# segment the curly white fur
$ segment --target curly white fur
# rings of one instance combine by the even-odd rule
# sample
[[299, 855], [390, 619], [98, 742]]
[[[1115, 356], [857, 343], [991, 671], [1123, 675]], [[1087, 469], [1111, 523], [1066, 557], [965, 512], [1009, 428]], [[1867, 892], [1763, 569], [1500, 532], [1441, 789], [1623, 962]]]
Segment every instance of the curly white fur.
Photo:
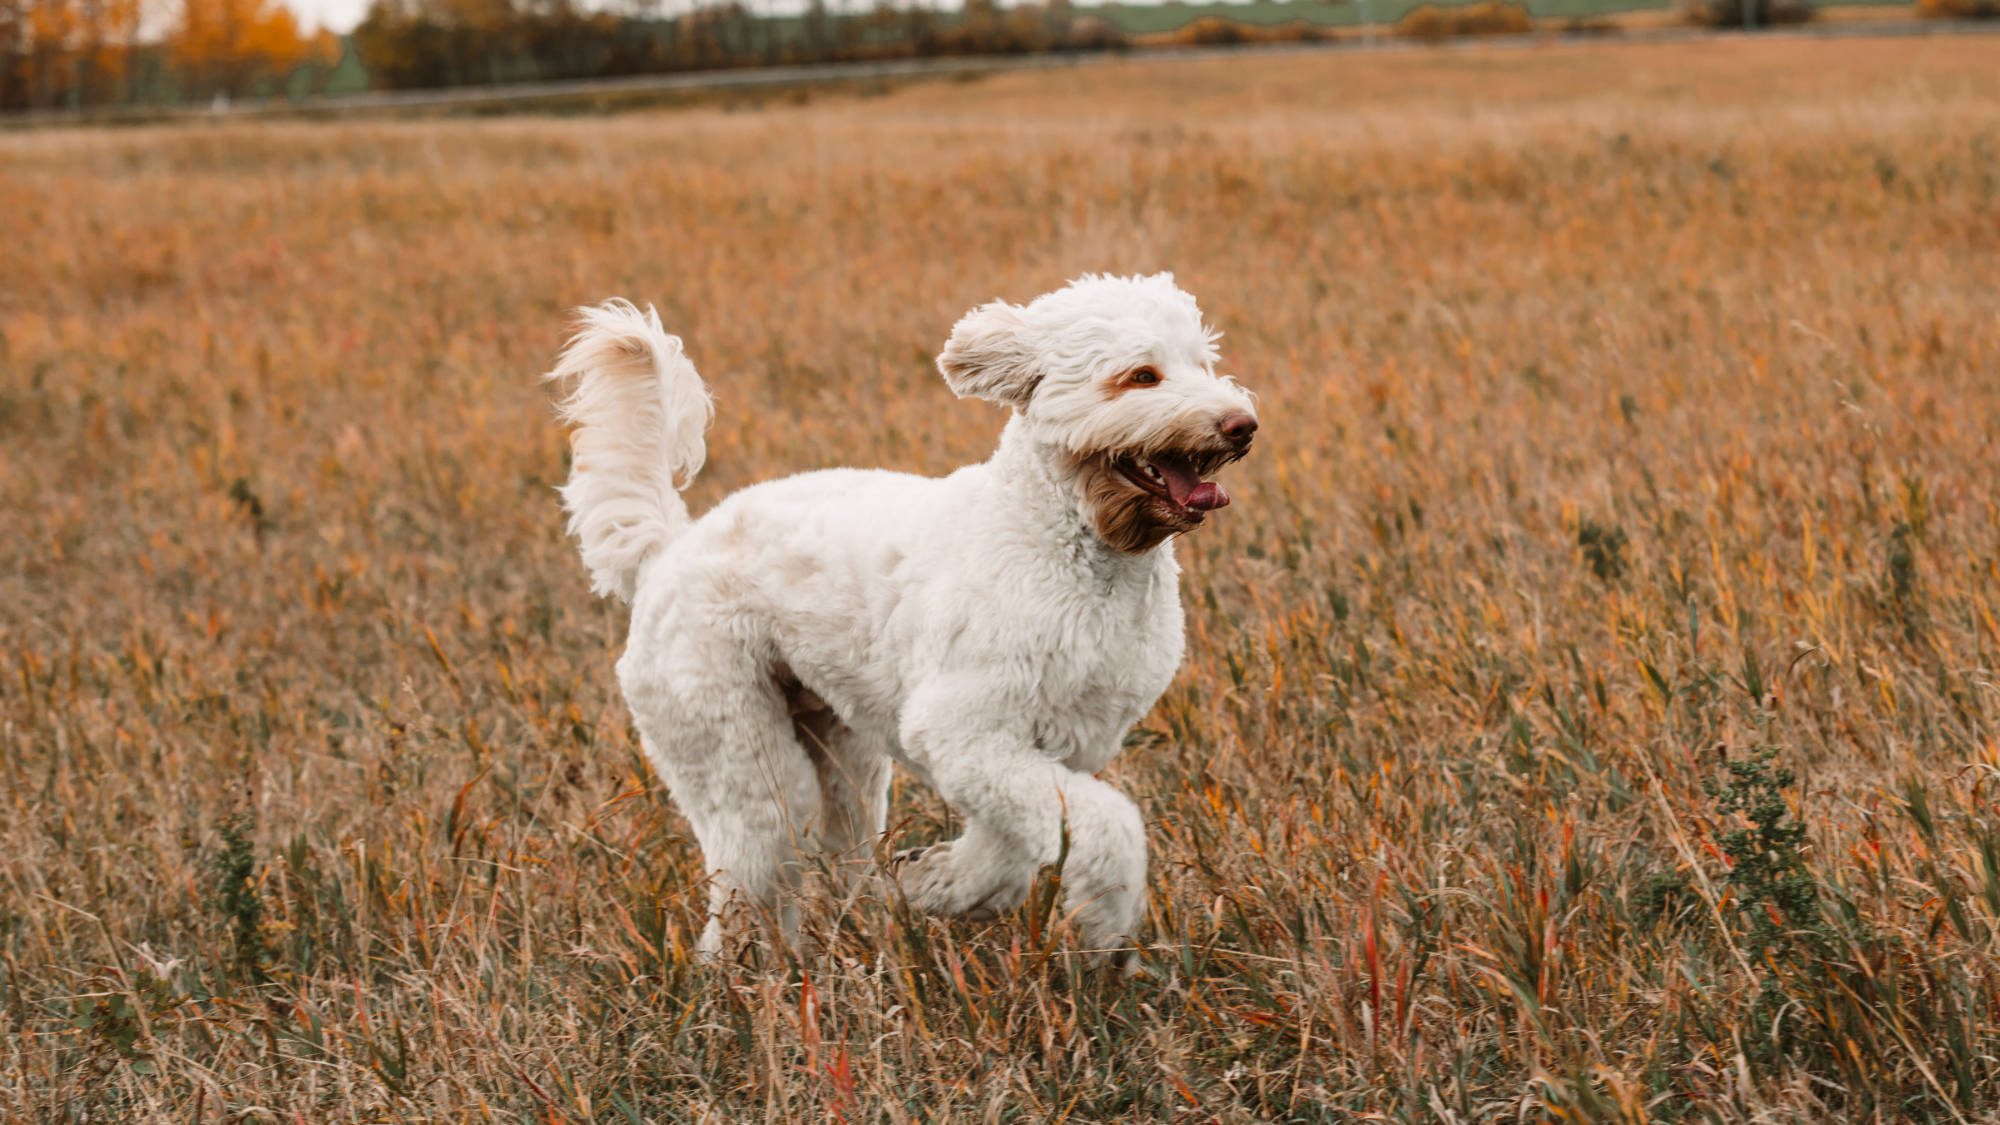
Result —
[[1227, 498], [1197, 473], [1246, 452], [1255, 420], [1250, 396], [1216, 371], [1215, 339], [1192, 299], [1161, 275], [1143, 278], [1087, 277], [1022, 307], [994, 301], [957, 323], [938, 363], [954, 392], [1008, 405], [1014, 412], [993, 458], [940, 479], [847, 468], [808, 473], [743, 489], [691, 524], [676, 491], [699, 465], [710, 402], [676, 338], [622, 301], [588, 311], [552, 377], [572, 382], [563, 415], [577, 425], [575, 469], [563, 496], [597, 590], [631, 598], [631, 636], [617, 672], [648, 754], [699, 839], [714, 886], [704, 951], [719, 949], [732, 906], [767, 911], [794, 927], [791, 890], [812, 856], [865, 860], [883, 829], [891, 761], [899, 761], [938, 790], [966, 821], [959, 839], [902, 856], [896, 872], [916, 905], [937, 912], [987, 918], [1020, 905], [1038, 868], [1063, 856], [1066, 904], [1084, 943], [1102, 951], [1126, 946], [1142, 917], [1146, 863], [1142, 817], [1130, 799], [1095, 777], [1170, 681], [1184, 652], [1177, 572], [1168, 531], [1121, 550], [1102, 531], [1157, 517], [1182, 531]]
[[712, 402], [678, 337], [667, 335], [651, 305], [643, 313], [627, 301], [616, 300], [578, 312], [579, 329], [546, 378], [569, 386], [558, 407], [563, 420], [577, 427], [572, 436], [573, 464], [569, 483], [560, 490], [596, 593], [629, 601], [640, 565], [689, 523], [689, 513], [676, 493], [690, 483], [705, 461], [704, 432], [713, 415]]

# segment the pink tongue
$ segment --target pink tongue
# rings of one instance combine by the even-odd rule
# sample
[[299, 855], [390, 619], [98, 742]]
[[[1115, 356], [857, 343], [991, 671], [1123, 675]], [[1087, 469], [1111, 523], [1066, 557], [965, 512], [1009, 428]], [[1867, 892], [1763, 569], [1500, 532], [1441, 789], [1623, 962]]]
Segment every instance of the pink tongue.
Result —
[[1205, 511], [1216, 509], [1226, 506], [1230, 503], [1230, 498], [1226, 492], [1219, 484], [1204, 481], [1191, 492], [1183, 502], [1184, 506], [1192, 510]]
[[1191, 510], [1206, 511], [1224, 507], [1231, 501], [1226, 492], [1216, 483], [1203, 480], [1186, 465], [1169, 461], [1155, 460], [1152, 465], [1159, 471], [1167, 486], [1169, 494], [1176, 504]]

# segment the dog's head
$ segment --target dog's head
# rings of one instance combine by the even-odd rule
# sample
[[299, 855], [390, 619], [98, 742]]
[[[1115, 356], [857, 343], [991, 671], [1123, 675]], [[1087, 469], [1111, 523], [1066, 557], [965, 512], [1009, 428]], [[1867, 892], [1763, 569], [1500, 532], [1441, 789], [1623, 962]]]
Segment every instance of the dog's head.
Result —
[[1194, 299], [1165, 274], [1126, 278], [1089, 275], [1020, 307], [999, 300], [976, 308], [959, 320], [937, 363], [953, 393], [1013, 407], [1037, 443], [1052, 449], [1075, 486], [1079, 507], [1107, 543], [1121, 551], [1140, 552], [1202, 523], [1207, 512], [1230, 503], [1228, 493], [1208, 477], [1248, 452], [1258, 423], [1252, 398], [1232, 378], [1216, 374], [1218, 334], [1205, 325]]

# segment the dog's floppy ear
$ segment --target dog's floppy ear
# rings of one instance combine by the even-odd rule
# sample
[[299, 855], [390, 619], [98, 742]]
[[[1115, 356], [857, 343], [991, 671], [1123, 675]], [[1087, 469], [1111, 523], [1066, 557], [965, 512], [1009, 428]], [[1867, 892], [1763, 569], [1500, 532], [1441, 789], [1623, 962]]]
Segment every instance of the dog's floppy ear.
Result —
[[937, 360], [938, 369], [956, 396], [978, 398], [1016, 408], [1025, 407], [1042, 376], [1030, 338], [1029, 328], [1021, 308], [998, 300], [976, 307], [958, 321]]

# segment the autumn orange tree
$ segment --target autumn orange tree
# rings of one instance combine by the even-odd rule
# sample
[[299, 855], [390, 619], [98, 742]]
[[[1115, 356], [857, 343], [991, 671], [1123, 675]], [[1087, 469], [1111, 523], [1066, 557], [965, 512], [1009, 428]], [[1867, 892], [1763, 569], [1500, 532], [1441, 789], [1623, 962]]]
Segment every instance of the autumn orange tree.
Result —
[[139, 0], [0, 0], [0, 108], [40, 108], [69, 105], [93, 105], [122, 99], [127, 95], [133, 53], [138, 44], [141, 13]]
[[170, 53], [191, 93], [239, 96], [260, 80], [280, 77], [310, 61], [332, 61], [338, 49], [332, 36], [324, 31], [312, 36], [303, 32], [292, 12], [277, 0], [183, 0], [181, 18], [169, 42]]

